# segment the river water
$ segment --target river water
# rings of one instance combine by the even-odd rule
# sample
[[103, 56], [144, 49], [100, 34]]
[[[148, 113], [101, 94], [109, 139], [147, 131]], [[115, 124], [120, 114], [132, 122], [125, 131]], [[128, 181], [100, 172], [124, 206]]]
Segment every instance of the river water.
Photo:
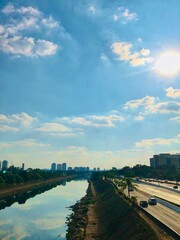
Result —
[[66, 223], [66, 217], [73, 212], [68, 208], [68, 207], [73, 205], [85, 195], [88, 185], [87, 180], [73, 180], [68, 182], [64, 182], [60, 185], [56, 186], [49, 190], [42, 190], [46, 192], [39, 191], [36, 196], [32, 196], [28, 200], [27, 197], [23, 200], [21, 195], [21, 201], [13, 203], [11, 206], [0, 210], [0, 239], [5, 240], [53, 240], [58, 239], [63, 240], [67, 238], [65, 237], [67, 228]]

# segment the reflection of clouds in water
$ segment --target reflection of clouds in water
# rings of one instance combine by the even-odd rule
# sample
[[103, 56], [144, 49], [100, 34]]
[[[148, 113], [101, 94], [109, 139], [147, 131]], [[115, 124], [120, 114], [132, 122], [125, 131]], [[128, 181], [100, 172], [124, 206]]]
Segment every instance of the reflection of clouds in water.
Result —
[[16, 203], [11, 206], [12, 208], [17, 209], [23, 211], [28, 211], [33, 209], [31, 208], [37, 207], [39, 205], [45, 204], [45, 199], [29, 199], [30, 201], [27, 200], [25, 204], [20, 204], [16, 202]]
[[32, 221], [32, 224], [33, 222], [36, 226], [38, 228], [42, 230], [50, 230], [59, 228], [63, 226], [64, 226], [65, 223], [63, 219], [56, 219], [53, 217], [48, 217], [45, 219], [46, 218], [41, 219], [37, 219]]
[[30, 237], [30, 236], [23, 228], [18, 226], [19, 227], [15, 226], [17, 227], [12, 228], [10, 232], [5, 232], [5, 234], [4, 234], [5, 236], [1, 235], [3, 236], [0, 235], [2, 240], [14, 240], [16, 239], [21, 240], [25, 238], [26, 237]]
[[73, 182], [68, 182], [66, 186], [61, 185], [46, 192], [39, 194], [34, 197], [27, 200], [25, 204], [21, 204], [15, 203], [11, 207], [4, 209], [0, 212], [0, 240], [19, 240], [23, 239], [38, 240], [38, 239], [49, 240], [56, 239], [59, 233], [63, 237], [60, 239], [65, 239], [66, 230], [66, 226], [65, 224], [66, 218], [72, 211], [66, 207], [75, 204], [75, 202], [85, 195], [86, 190], [88, 185], [87, 181], [82, 182], [78, 181], [71, 181]]
[[0, 218], [0, 227], [4, 225], [11, 224], [12, 222], [12, 220], [6, 220], [8, 219], [4, 220], [1, 220]]
[[56, 188], [52, 189], [51, 190], [47, 192], [47, 196], [51, 196], [52, 197], [53, 195], [58, 196], [60, 196], [65, 199], [67, 198], [72, 199], [76, 198], [78, 199], [84, 196], [84, 189], [87, 189], [88, 185], [88, 182], [86, 181], [79, 182], [82, 184], [78, 184], [78, 189], [77, 186], [77, 181], [70, 181], [72, 182], [67, 182], [67, 183], [66, 187], [65, 187], [61, 185], [57, 186]]

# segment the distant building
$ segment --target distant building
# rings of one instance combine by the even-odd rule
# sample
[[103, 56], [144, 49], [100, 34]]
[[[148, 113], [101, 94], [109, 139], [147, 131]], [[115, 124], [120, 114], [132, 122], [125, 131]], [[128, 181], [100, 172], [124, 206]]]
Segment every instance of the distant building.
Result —
[[67, 167], [69, 168], [66, 170], [71, 171], [74, 169], [72, 167]]
[[180, 154], [174, 154], [166, 153], [162, 153], [158, 155], [153, 155], [152, 159], [151, 157], [150, 160], [150, 166], [156, 168], [160, 167], [161, 166], [173, 166], [173, 164], [176, 168], [176, 169], [180, 170]]
[[22, 163], [22, 168], [20, 169], [24, 171], [25, 165], [26, 164]]
[[1, 160], [0, 162], [0, 171], [1, 169]]
[[57, 164], [57, 169], [58, 171], [62, 170], [62, 164]]
[[87, 167], [86, 166], [85, 171], [89, 172], [91, 170], [89, 169], [91, 168]]
[[51, 170], [54, 171], [56, 170], [56, 163], [52, 163], [51, 166]]
[[100, 171], [100, 168], [98, 166], [97, 171]]
[[2, 171], [6, 170], [4, 171], [6, 171], [8, 167], [8, 161], [7, 160], [3, 160], [2, 163]]
[[96, 171], [96, 168], [93, 168], [93, 171]]
[[68, 164], [64, 163], [62, 165], [62, 170], [65, 171], [66, 171], [67, 165]]

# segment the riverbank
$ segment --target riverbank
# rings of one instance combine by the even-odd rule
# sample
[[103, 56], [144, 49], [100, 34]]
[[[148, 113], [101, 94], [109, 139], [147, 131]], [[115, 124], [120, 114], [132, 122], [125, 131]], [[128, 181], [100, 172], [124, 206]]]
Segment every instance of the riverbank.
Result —
[[121, 196], [119, 194], [111, 183], [105, 181], [105, 180], [98, 179], [91, 181], [88, 188], [87, 195], [71, 209], [75, 212], [69, 217], [67, 240], [91, 240], [95, 239], [104, 240], [115, 240], [119, 239], [124, 240], [135, 240], [133, 239], [142, 240], [161, 240], [159, 239], [167, 240], [172, 238], [168, 236], [151, 221], [144, 216], [136, 210]]
[[70, 207], [72, 209], [73, 213], [68, 217], [67, 216], [67, 221], [68, 231], [66, 235], [67, 240], [84, 240], [86, 236], [86, 230], [88, 222], [88, 217], [89, 207], [92, 203], [93, 205], [93, 196], [91, 188], [91, 184], [90, 182], [87, 190], [87, 194], [79, 201], [74, 205]]
[[27, 183], [20, 184], [16, 185], [11, 185], [3, 187], [0, 188], [0, 199], [2, 199], [6, 197], [27, 191], [29, 191], [35, 188], [37, 188], [51, 183], [59, 181], [68, 180], [76, 177], [76, 175], [70, 175], [72, 176], [67, 176], [59, 177], [51, 179], [46, 180], [38, 181]]

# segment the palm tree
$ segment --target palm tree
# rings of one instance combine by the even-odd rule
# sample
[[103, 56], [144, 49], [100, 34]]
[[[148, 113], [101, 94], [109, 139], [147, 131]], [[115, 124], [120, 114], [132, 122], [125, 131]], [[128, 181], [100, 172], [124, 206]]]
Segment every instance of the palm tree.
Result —
[[132, 179], [130, 178], [124, 178], [120, 180], [115, 180], [115, 183], [119, 189], [120, 189], [123, 194], [124, 192], [124, 191], [127, 187], [128, 191], [128, 196], [130, 199], [130, 193], [132, 190], [130, 189], [136, 189], [136, 187], [137, 185], [132, 183]]

